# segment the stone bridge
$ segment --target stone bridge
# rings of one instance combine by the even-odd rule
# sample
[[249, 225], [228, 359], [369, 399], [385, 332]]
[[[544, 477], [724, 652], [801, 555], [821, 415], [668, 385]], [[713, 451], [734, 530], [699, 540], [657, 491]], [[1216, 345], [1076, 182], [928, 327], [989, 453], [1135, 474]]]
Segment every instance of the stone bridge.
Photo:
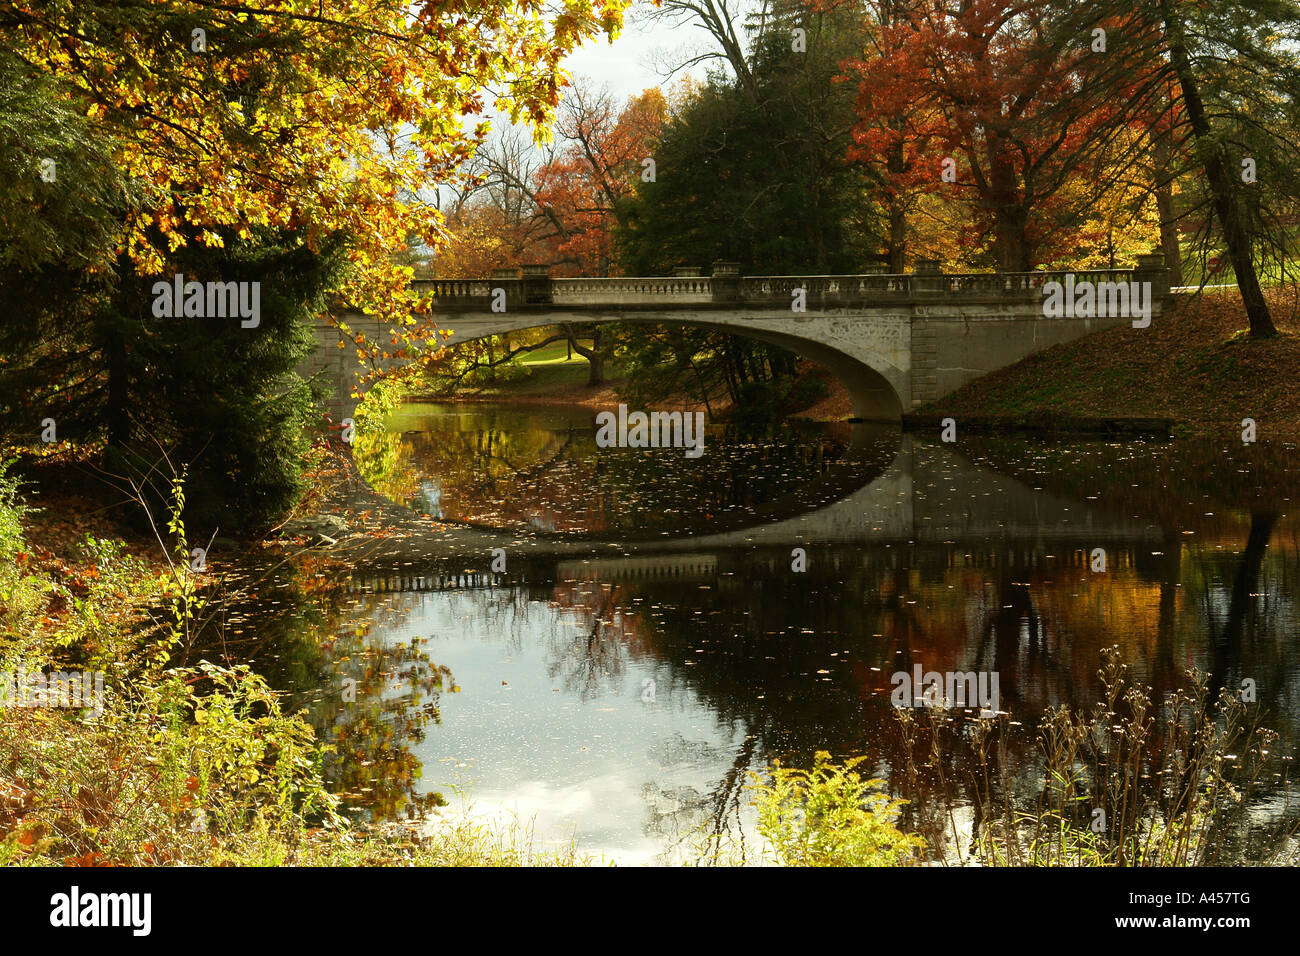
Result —
[[[857, 419], [896, 422], [904, 412], [940, 398], [974, 380], [1050, 346], [1133, 321], [1127, 312], [1112, 309], [1102, 316], [1052, 318], [1045, 315], [1045, 285], [1050, 282], [1149, 283], [1151, 314], [1158, 314], [1170, 293], [1161, 255], [1140, 256], [1136, 269], [1057, 272], [943, 274], [933, 262], [922, 261], [914, 273], [893, 275], [746, 277], [731, 263], [716, 263], [709, 278], [684, 268], [674, 277], [628, 278], [550, 278], [541, 267], [498, 271], [492, 279], [416, 281], [412, 292], [431, 298], [433, 319], [451, 333], [448, 344], [514, 331], [566, 323], [637, 322], [692, 325], [729, 332], [782, 346], [823, 366], [843, 383], [851, 397]], [[352, 348], [339, 349], [340, 331], [328, 322], [316, 326], [317, 349], [300, 366], [301, 375], [322, 375], [333, 390], [327, 409], [336, 422], [354, 415], [358, 365]], [[335, 316], [373, 342], [387, 343], [391, 328], [355, 311], [339, 308]]]

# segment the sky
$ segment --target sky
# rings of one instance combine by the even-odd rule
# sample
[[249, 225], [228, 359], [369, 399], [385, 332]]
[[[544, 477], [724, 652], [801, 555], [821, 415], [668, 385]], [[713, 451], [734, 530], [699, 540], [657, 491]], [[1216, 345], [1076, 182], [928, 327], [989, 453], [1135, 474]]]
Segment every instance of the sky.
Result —
[[[707, 65], [697, 65], [688, 71], [680, 71], [668, 79], [663, 76], [655, 64], [675, 64], [704, 49], [713, 49], [712, 44], [704, 30], [693, 23], [674, 24], [660, 19], [651, 19], [645, 16], [646, 11], [653, 9], [647, 0], [635, 0], [625, 15], [624, 29], [612, 44], [607, 36], [592, 40], [566, 59], [563, 64], [575, 81], [589, 79], [596, 88], [607, 86], [616, 101], [621, 103], [651, 87], [666, 88], [688, 73], [703, 80]], [[489, 119], [495, 129], [508, 125], [508, 120], [491, 109], [490, 101], [483, 114], [463, 117], [462, 122], [468, 132], [483, 118]], [[738, 3], [731, 4], [741, 10], [747, 8], [744, 0]]]
[[[681, 54], [667, 57], [674, 63], [701, 47], [705, 39], [703, 30], [691, 23], [677, 26], [661, 21], [648, 21], [641, 12], [651, 6], [642, 0], [629, 9], [622, 34], [611, 44], [607, 37], [591, 41], [565, 61], [565, 65], [574, 77], [587, 76], [599, 84], [606, 83], [618, 102], [652, 87], [664, 86], [665, 81], [653, 65], [656, 55]], [[704, 68], [698, 67], [690, 71], [697, 76], [703, 78]]]

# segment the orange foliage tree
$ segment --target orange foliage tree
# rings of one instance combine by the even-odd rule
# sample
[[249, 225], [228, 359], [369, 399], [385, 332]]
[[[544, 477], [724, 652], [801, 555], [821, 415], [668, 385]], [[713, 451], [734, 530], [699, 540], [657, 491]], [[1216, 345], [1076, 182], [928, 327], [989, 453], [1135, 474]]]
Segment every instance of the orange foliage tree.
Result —
[[556, 275], [609, 275], [614, 270], [612, 233], [620, 200], [630, 196], [639, 177], [653, 175], [653, 148], [669, 110], [662, 91], [650, 88], [619, 108], [608, 92], [577, 83], [561, 103], [553, 130], [554, 146], [546, 151], [525, 152], [518, 130], [507, 130], [484, 146], [467, 168], [477, 182], [456, 205], [448, 225], [452, 240], [437, 262], [438, 275], [450, 277], [486, 276], [491, 268], [529, 263], [547, 264]]
[[609, 95], [577, 88], [562, 110], [556, 130], [566, 145], [561, 154], [538, 171], [536, 197], [542, 214], [555, 226], [549, 237], [550, 262], [573, 275], [609, 275], [614, 267], [613, 228], [619, 201], [630, 195], [638, 178], [657, 176], [652, 149], [667, 115], [667, 102], [661, 90], [651, 88], [632, 98], [620, 112]]

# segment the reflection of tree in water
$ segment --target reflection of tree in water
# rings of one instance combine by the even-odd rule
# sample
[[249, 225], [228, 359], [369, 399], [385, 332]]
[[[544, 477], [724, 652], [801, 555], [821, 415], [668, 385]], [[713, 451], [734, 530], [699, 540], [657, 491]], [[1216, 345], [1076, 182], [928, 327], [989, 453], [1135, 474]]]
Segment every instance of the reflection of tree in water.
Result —
[[[705, 457], [688, 460], [681, 449], [597, 448], [592, 416], [549, 425], [544, 418], [487, 410], [474, 413], [431, 417], [417, 421], [423, 428], [402, 433], [399, 460], [406, 462], [415, 479], [399, 501], [438, 518], [548, 533], [622, 533], [744, 524], [761, 505], [815, 489], [817, 479], [836, 473], [837, 487], [825, 489], [829, 501], [870, 480], [893, 456], [897, 439], [882, 441], [878, 463], [857, 462], [848, 470], [861, 478], [855, 485], [840, 462], [846, 441], [820, 434], [766, 436], [755, 443], [710, 432]], [[421, 490], [427, 478], [436, 482], [436, 495]], [[817, 499], [800, 507], [815, 507], [825, 502]], [[385, 483], [371, 482], [383, 492]]]
[[[746, 850], [746, 837], [741, 821], [744, 806], [748, 803], [746, 787], [750, 772], [758, 769], [754, 764], [756, 742], [753, 736], [745, 735], [721, 781], [705, 794], [693, 787], [662, 788], [649, 781], [643, 785], [642, 796], [647, 805], [647, 819], [642, 831], [647, 835], [659, 837], [665, 846], [660, 856], [667, 861], [675, 851], [682, 850], [688, 859], [714, 860], [723, 852], [737, 852], [743, 856]], [[683, 749], [693, 750], [695, 760], [719, 763], [725, 750], [701, 743], [691, 744], [678, 737]], [[665, 763], [666, 768], [687, 760], [683, 755]]]
[[[630, 657], [641, 654], [644, 646], [635, 632], [635, 622], [617, 611], [617, 593], [607, 585], [563, 581], [554, 585], [494, 587], [460, 593], [451, 600], [471, 604], [469, 612], [489, 642], [514, 655], [537, 634], [545, 635], [547, 676], [586, 702], [606, 692], [608, 685], [617, 685], [625, 675]], [[536, 617], [540, 612], [550, 616], [546, 625], [539, 627]]]
[[327, 649], [336, 665], [336, 680], [342, 691], [325, 735], [337, 750], [325, 759], [326, 780], [361, 814], [373, 820], [418, 819], [443, 801], [438, 793], [417, 793], [424, 768], [411, 749], [424, 740], [426, 725], [440, 722], [439, 696], [453, 682], [450, 669], [432, 663], [418, 636], [408, 643], [383, 640], [366, 623], [342, 627]]
[[622, 615], [616, 615], [616, 589], [609, 585], [575, 582], [568, 585], [556, 585], [554, 603], [557, 613], [556, 626], [548, 629], [547, 650], [547, 674], [566, 690], [586, 702], [601, 694], [606, 684], [620, 685], [626, 672], [633, 629]]
[[[978, 568], [955, 567], [950, 552], [916, 550], [896, 564], [845, 566], [839, 576], [771, 577], [743, 572], [717, 577], [710, 588], [683, 590], [681, 582], [652, 580], [620, 585], [618, 595], [659, 667], [706, 702], [719, 721], [748, 728], [748, 746], [759, 767], [775, 758], [806, 767], [820, 748], [841, 757], [864, 752], [895, 793], [909, 799], [904, 822], [937, 846], [953, 832], [952, 806], [979, 808], [982, 797], [1001, 801], [1003, 779], [1020, 807], [1030, 808], [1042, 785], [1037, 722], [1049, 705], [1066, 704], [1085, 711], [1101, 698], [1096, 675], [1102, 648], [1119, 642], [1141, 673], [1158, 674], [1160, 669], [1141, 665], [1167, 657], [1162, 635], [1184, 634], [1184, 656], [1199, 646], [1205, 670], [1221, 659], [1241, 673], [1282, 674], [1292, 667], [1278, 642], [1256, 641], [1251, 635], [1281, 635], [1294, 616], [1268, 613], [1259, 600], [1271, 564], [1263, 558], [1269, 516], [1255, 521], [1243, 552], [1222, 575], [1209, 575], [1198, 562], [1157, 561], [1156, 576], [1169, 572], [1186, 582], [1176, 628], [1159, 621], [1160, 595], [1171, 589], [1164, 581], [1146, 582], [1142, 568], [1089, 578], [1081, 569], [1032, 567], [998, 549]], [[980, 795], [971, 719], [933, 721], [931, 712], [919, 711], [913, 739], [905, 743], [888, 700], [891, 671], [910, 673], [915, 663], [927, 670], [992, 670], [1001, 673], [1001, 704], [1020, 723], [986, 756], [994, 791]], [[651, 786], [646, 790], [650, 825], [658, 830], [688, 829], [701, 823], [719, 835], [735, 824], [738, 767], [733, 766], [707, 798]], [[1095, 610], [1127, 607], [1152, 608], [1151, 649], [1138, 632]], [[1231, 591], [1218, 605], [1201, 599], [1195, 578], [1225, 577]], [[1284, 796], [1279, 779], [1256, 793], [1259, 806]], [[1173, 682], [1153, 687], [1154, 702], [1187, 683], [1181, 672]], [[1286, 715], [1284, 737], [1294, 735], [1294, 714]]]
[[483, 642], [499, 646], [511, 655], [517, 654], [533, 640], [534, 616], [539, 602], [547, 601], [549, 589], [506, 585], [456, 592], [446, 595], [460, 617], [468, 617], [477, 622], [476, 630], [481, 630]]
[[433, 664], [418, 637], [407, 644], [384, 641], [380, 634], [405, 625], [412, 603], [410, 596], [347, 592], [348, 571], [318, 554], [304, 553], [268, 566], [247, 566], [229, 577], [228, 588], [219, 598], [219, 612], [190, 657], [249, 663], [286, 697], [286, 709], [305, 708], [322, 741], [337, 748], [325, 757], [324, 770], [329, 788], [345, 796], [345, 808], [376, 820], [418, 817], [442, 799], [436, 794], [419, 794], [423, 767], [412, 752], [429, 722], [438, 722], [438, 697], [452, 677], [446, 668]]

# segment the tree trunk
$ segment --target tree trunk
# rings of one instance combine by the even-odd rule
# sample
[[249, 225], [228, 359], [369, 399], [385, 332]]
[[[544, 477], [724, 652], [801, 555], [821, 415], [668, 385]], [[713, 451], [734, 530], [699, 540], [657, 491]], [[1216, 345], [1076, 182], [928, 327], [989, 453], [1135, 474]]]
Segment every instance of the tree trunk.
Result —
[[907, 247], [906, 242], [906, 218], [900, 197], [895, 196], [890, 198], [889, 205], [889, 266], [888, 270], [891, 274], [900, 275], [905, 272]]
[[1155, 193], [1160, 223], [1160, 243], [1171, 286], [1181, 286], [1184, 280], [1178, 226], [1173, 197], [1172, 180], [1169, 173], [1169, 144], [1163, 135], [1157, 137], [1153, 145], [1153, 152], [1155, 167]]
[[1169, 44], [1171, 64], [1178, 79], [1211, 194], [1213, 206], [1220, 225], [1250, 324], [1251, 338], [1269, 338], [1277, 335], [1254, 267], [1251, 238], [1241, 218], [1241, 210], [1235, 196], [1236, 185], [1221, 145], [1213, 144], [1210, 126], [1186, 49], [1184, 27], [1170, 0], [1160, 0], [1160, 7]]
[[[125, 449], [130, 437], [130, 423], [128, 418], [130, 402], [130, 390], [126, 340], [124, 328], [126, 320], [122, 309], [131, 308], [132, 294], [141, 283], [127, 281], [99, 316], [99, 338], [108, 378], [105, 410], [108, 448], [119, 451]], [[137, 303], [147, 301], [142, 294], [138, 298]]]
[[[889, 273], [897, 275], [904, 274], [906, 261], [906, 218], [902, 196], [895, 193], [889, 196], [888, 204], [889, 226]], [[902, 174], [904, 166], [902, 142], [896, 142], [890, 150], [887, 166], [892, 182], [897, 182], [896, 178]]]
[[588, 386], [594, 387], [603, 385], [605, 381], [603, 355], [601, 351], [602, 339], [602, 331], [598, 328], [592, 332], [592, 352], [587, 356], [589, 363], [589, 371]]
[[1213, 642], [1209, 686], [1217, 691], [1224, 688], [1228, 669], [1231, 663], [1240, 660], [1241, 645], [1250, 611], [1257, 605], [1253, 597], [1259, 590], [1259, 577], [1272, 533], [1279, 517], [1278, 512], [1252, 510], [1250, 527], [1244, 550], [1233, 582], [1228, 609], [1222, 629]]
[[997, 269], [1001, 272], [1030, 272], [1029, 253], [1024, 219], [1021, 208], [1003, 204], [996, 211], [995, 243], [998, 264]]
[[1002, 151], [1001, 139], [991, 134], [988, 147], [990, 174], [988, 198], [992, 206], [995, 228], [994, 238], [998, 272], [1029, 272], [1029, 253], [1026, 227], [1028, 212], [1020, 198], [1016, 185], [1016, 174], [1014, 164]]
[[592, 346], [590, 349], [582, 345], [578, 339], [578, 332], [571, 326], [566, 324], [561, 326], [572, 352], [576, 352], [589, 361], [589, 375], [587, 385], [591, 387], [603, 385], [605, 380], [603, 357], [601, 350], [602, 332], [598, 326], [591, 331]]

